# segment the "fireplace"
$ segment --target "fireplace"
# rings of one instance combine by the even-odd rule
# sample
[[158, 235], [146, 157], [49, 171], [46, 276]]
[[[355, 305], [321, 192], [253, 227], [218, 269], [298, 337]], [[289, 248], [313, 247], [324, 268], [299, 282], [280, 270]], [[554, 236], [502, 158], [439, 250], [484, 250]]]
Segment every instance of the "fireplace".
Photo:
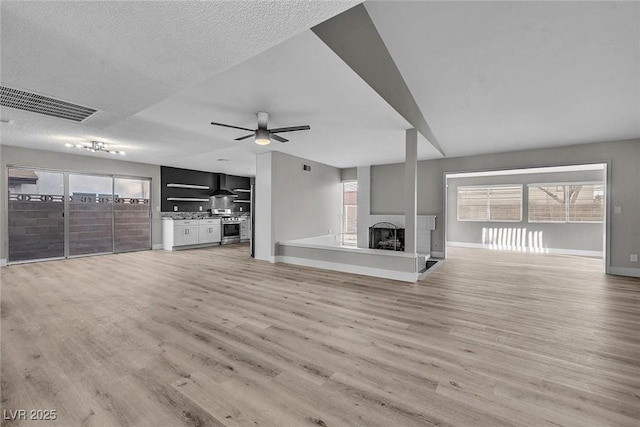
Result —
[[369, 228], [369, 248], [374, 249], [379, 249], [397, 251], [404, 251], [405, 239], [405, 229], [388, 222], [379, 222], [370, 227]]

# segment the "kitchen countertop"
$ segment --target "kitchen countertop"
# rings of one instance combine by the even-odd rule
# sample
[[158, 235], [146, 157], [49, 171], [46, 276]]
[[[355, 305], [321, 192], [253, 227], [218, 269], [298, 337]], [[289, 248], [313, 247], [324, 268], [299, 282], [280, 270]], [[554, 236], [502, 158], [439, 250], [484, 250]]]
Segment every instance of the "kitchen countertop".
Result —
[[[175, 214], [171, 216], [162, 216], [161, 219], [164, 220], [188, 220], [211, 219], [215, 219], [230, 218], [226, 215], [208, 215], [200, 214], [202, 215], [194, 214], [196, 215], [182, 214]], [[232, 214], [231, 218], [242, 220], [244, 219], [248, 220], [250, 215], [233, 216]]]

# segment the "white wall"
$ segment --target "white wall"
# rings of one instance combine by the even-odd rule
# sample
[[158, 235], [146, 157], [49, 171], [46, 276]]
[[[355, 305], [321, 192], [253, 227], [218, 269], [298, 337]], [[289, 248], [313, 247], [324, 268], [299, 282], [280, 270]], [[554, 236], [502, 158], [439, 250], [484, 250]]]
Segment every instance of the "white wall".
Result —
[[[342, 202], [340, 169], [323, 164], [278, 152], [270, 152], [258, 156], [256, 175], [256, 204], [255, 208], [256, 228], [256, 258], [271, 261], [276, 254], [277, 242], [329, 234], [339, 234], [341, 230], [341, 218]], [[311, 165], [311, 172], [303, 171], [303, 165]], [[266, 232], [264, 227], [270, 227]]]
[[[564, 250], [568, 253], [583, 253], [588, 256], [603, 252], [604, 223], [528, 223], [528, 183], [536, 183], [597, 182], [604, 182], [604, 171], [600, 170], [524, 174], [477, 177], [448, 178], [447, 183], [447, 242], [482, 244], [483, 229], [502, 230], [510, 230], [514, 236], [519, 231], [526, 230], [527, 234], [531, 233], [538, 237], [535, 244], [535, 249], [560, 251]], [[457, 221], [457, 188], [461, 186], [478, 185], [494, 185], [496, 184], [521, 184], [523, 188], [522, 220], [518, 222], [491, 222]], [[522, 247], [526, 247], [528, 243], [521, 241]], [[543, 244], [541, 249], [538, 244]]]
[[162, 237], [160, 213], [160, 166], [105, 158], [100, 153], [92, 156], [29, 149], [11, 146], [3, 145], [0, 148], [0, 161], [2, 168], [0, 175], [0, 210], [2, 217], [0, 223], [1, 232], [0, 237], [2, 244], [0, 248], [0, 259], [7, 259], [8, 244], [6, 240], [7, 220], [6, 216], [7, 210], [7, 201], [6, 166], [19, 166], [66, 171], [114, 175], [122, 175], [134, 177], [151, 178], [152, 196], [151, 200], [153, 213], [152, 228], [152, 245], [162, 245]]
[[[445, 159], [421, 161], [418, 165], [418, 214], [435, 215], [439, 218], [444, 218], [444, 173], [452, 172], [478, 171], [575, 164], [610, 162], [609, 172], [610, 178], [609, 187], [611, 206], [620, 206], [622, 210], [620, 214], [612, 214], [610, 236], [611, 243], [610, 262], [615, 271], [632, 273], [640, 270], [640, 264], [630, 262], [629, 254], [640, 254], [640, 153], [640, 139], [589, 144], [564, 147]], [[403, 198], [404, 164], [391, 164], [371, 167], [371, 214], [402, 214]], [[443, 252], [444, 232], [443, 221], [437, 220], [436, 229], [432, 235], [432, 252]]]

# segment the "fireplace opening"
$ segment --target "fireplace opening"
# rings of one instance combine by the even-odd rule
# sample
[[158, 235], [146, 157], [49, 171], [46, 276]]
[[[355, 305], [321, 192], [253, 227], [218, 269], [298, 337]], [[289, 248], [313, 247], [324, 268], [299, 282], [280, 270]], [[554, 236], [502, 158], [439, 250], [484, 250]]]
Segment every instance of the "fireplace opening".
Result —
[[373, 249], [377, 249], [397, 251], [404, 251], [405, 239], [405, 229], [388, 222], [379, 222], [370, 227], [369, 228], [369, 248]]

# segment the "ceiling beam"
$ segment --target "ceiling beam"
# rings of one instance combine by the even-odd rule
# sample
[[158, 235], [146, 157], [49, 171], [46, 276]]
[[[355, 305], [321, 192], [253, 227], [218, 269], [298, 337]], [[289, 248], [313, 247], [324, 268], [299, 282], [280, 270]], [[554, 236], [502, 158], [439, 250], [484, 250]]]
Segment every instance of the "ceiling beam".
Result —
[[310, 29], [393, 108], [428, 140], [430, 144], [444, 156], [445, 155], [416, 102], [393, 59], [364, 6], [360, 4]]

